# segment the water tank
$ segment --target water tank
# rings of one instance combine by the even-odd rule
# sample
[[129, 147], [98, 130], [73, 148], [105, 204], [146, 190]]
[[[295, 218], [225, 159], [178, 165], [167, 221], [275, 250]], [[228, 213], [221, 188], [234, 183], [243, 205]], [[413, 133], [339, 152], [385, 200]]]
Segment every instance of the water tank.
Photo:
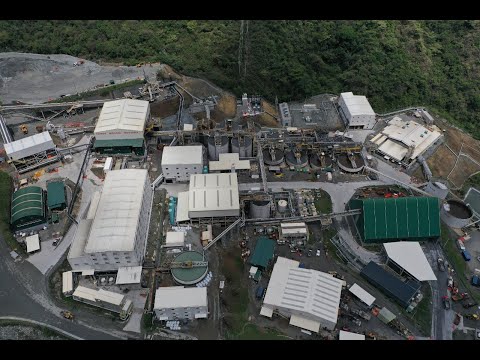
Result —
[[287, 201], [282, 199], [278, 201], [278, 206], [277, 208], [280, 213], [283, 213], [287, 211], [288, 203]]
[[257, 219], [270, 218], [271, 206], [271, 204], [269, 200], [256, 200], [250, 202], [250, 210], [249, 214], [250, 218], [255, 219]]
[[353, 173], [357, 173], [363, 170], [365, 163], [363, 158], [360, 154], [354, 153], [349, 155], [344, 153], [345, 154], [339, 154], [337, 158], [337, 163], [340, 169], [341, 169], [346, 172]]
[[114, 280], [115, 280], [114, 277], [109, 277], [108, 279], [108, 283], [111, 284], [113, 284]]
[[230, 142], [228, 137], [226, 136], [210, 136], [208, 140], [208, 150], [209, 160], [219, 161], [219, 154], [228, 153], [229, 153], [229, 146]]
[[439, 198], [443, 200], [447, 197], [449, 191], [447, 186], [444, 184], [440, 182], [436, 181], [430, 181], [425, 187], [423, 190], [430, 194]]
[[263, 156], [265, 164], [272, 166], [279, 165], [284, 161], [284, 154], [282, 150], [274, 148], [268, 148], [263, 150]]
[[461, 228], [469, 224], [471, 221], [473, 214], [472, 210], [470, 209], [468, 205], [461, 201], [453, 200], [449, 200], [442, 205], [440, 213], [442, 220], [449, 226], [453, 228]]
[[291, 152], [287, 153], [285, 159], [286, 159], [286, 163], [290, 166], [294, 166], [296, 168], [303, 168], [307, 166], [308, 164], [308, 157], [306, 153], [307, 152], [299, 151], [289, 151]]
[[252, 149], [253, 143], [252, 138], [248, 136], [243, 136], [245, 137], [236, 137], [232, 138], [231, 144], [232, 146], [232, 153], [239, 153], [239, 158], [246, 157], [252, 157]]

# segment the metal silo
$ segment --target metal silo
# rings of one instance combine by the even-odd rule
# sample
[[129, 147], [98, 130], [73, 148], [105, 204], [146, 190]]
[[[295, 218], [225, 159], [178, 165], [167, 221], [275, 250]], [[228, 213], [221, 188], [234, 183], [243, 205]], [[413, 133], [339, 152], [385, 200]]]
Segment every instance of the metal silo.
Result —
[[229, 146], [230, 142], [228, 137], [226, 136], [210, 136], [208, 140], [208, 148], [209, 160], [219, 161], [219, 154], [228, 153], [229, 153]]
[[247, 136], [238, 136], [240, 137], [236, 137], [232, 138], [232, 153], [239, 153], [239, 158], [246, 157], [252, 157], [252, 148], [253, 142], [251, 137]]

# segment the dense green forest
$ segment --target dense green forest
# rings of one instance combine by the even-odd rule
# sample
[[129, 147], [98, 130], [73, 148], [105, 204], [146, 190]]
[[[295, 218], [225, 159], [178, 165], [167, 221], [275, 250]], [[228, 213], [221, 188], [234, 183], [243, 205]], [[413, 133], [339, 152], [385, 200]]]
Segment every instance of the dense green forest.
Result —
[[0, 50], [45, 53], [65, 53], [95, 61], [99, 60], [135, 64], [141, 61], [161, 61], [186, 74], [206, 78], [238, 95], [244, 92], [261, 94], [272, 100], [277, 96], [279, 101], [300, 100], [313, 94], [349, 91], [367, 96], [378, 113], [413, 105], [427, 105], [480, 138], [479, 46], [480, 42], [480, 21], [277, 21], [180, 21], [172, 20], [150, 21], [0, 21]]

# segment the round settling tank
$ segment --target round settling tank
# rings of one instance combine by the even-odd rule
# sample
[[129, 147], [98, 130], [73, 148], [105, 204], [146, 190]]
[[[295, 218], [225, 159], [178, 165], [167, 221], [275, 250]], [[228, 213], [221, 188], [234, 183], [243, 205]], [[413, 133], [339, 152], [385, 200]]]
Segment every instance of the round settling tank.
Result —
[[278, 206], [277, 208], [280, 213], [283, 213], [287, 211], [288, 203], [287, 201], [282, 199], [278, 201]]
[[308, 164], [308, 155], [304, 152], [302, 151], [298, 152], [292, 151], [288, 153], [287, 153], [285, 159], [286, 157], [286, 163], [290, 166], [292, 166], [296, 168], [303, 168], [307, 166]]
[[229, 153], [229, 146], [230, 142], [228, 137], [226, 136], [210, 136], [208, 140], [208, 150], [209, 160], [219, 161], [219, 154], [228, 153]]
[[443, 204], [441, 210], [440, 214], [443, 221], [449, 226], [453, 228], [461, 228], [469, 224], [473, 215], [472, 210], [463, 202], [455, 200], [449, 200]]
[[319, 170], [323, 168], [328, 168], [332, 166], [332, 159], [328, 156], [323, 153], [319, 154], [312, 154], [310, 157], [310, 164], [311, 168], [315, 170]]
[[340, 169], [341, 169], [346, 172], [352, 173], [356, 173], [362, 171], [364, 167], [365, 163], [363, 157], [359, 154], [355, 153], [349, 155], [345, 154], [341, 154], [337, 156], [337, 163]]
[[245, 137], [236, 137], [232, 138], [231, 142], [232, 148], [232, 153], [239, 153], [239, 158], [246, 157], [252, 157], [252, 138], [248, 136], [243, 136]]
[[279, 165], [284, 161], [284, 154], [282, 150], [274, 148], [268, 148], [263, 150], [263, 156], [265, 164], [272, 166]]
[[270, 217], [271, 209], [271, 205], [269, 200], [255, 200], [250, 202], [250, 209], [249, 214], [250, 218], [255, 219], [271, 218]]
[[[202, 267], [179, 268], [172, 268], [171, 271], [172, 276], [177, 283], [184, 285], [192, 285], [197, 283], [204, 279], [208, 272], [208, 266], [200, 266]], [[196, 261], [204, 261], [203, 256], [199, 252], [193, 251], [189, 251], [181, 253], [172, 261], [180, 263], [186, 263]]]

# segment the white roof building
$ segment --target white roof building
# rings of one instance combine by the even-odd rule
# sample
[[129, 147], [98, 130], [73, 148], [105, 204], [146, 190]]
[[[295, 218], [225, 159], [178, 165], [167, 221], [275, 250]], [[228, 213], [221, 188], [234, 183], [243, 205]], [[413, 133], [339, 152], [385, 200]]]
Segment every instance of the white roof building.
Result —
[[171, 232], [167, 232], [166, 238], [166, 242], [164, 246], [165, 247], [183, 247], [185, 244], [185, 233], [182, 231], [175, 232], [173, 231], [169, 231]]
[[375, 113], [370, 104], [366, 96], [360, 95], [355, 95], [351, 92], [344, 92], [346, 93], [341, 93], [341, 97], [343, 101], [348, 109], [351, 116], [366, 115], [371, 115], [375, 116]]
[[120, 267], [118, 270], [116, 280], [116, 285], [135, 284], [139, 284], [141, 280], [142, 268], [142, 266], [135, 266], [131, 267]]
[[125, 296], [124, 295], [108, 291], [101, 289], [96, 290], [81, 286], [78, 286], [73, 293], [73, 296], [77, 298], [88, 300], [92, 302], [99, 302], [99, 301], [110, 304], [120, 306]]
[[105, 179], [103, 189], [85, 248], [85, 253], [109, 251], [132, 251], [134, 247], [138, 223], [141, 209], [144, 190], [144, 185], [148, 176], [147, 170], [139, 169], [122, 169], [124, 170], [113, 171], [108, 173]]
[[365, 340], [365, 335], [351, 332], [340, 330], [339, 335], [339, 340]]
[[203, 147], [200, 145], [196, 145], [192, 146], [166, 146], [163, 148], [162, 159], [161, 161], [162, 167], [168, 165], [178, 165], [203, 164], [203, 153], [202, 155]]
[[190, 219], [189, 214], [189, 193], [190, 192], [187, 191], [183, 192], [179, 192], [178, 195], [176, 214], [176, 220], [177, 222], [181, 222], [186, 221]]
[[239, 160], [239, 153], [223, 153], [219, 155], [219, 161], [209, 161], [209, 171], [213, 172], [216, 171], [229, 171], [233, 169], [236, 170], [250, 170], [250, 160]]
[[277, 311], [285, 316], [290, 316], [290, 324], [311, 331], [318, 332], [321, 327], [325, 327], [330, 330], [334, 328], [337, 321], [338, 312], [343, 281], [336, 278], [329, 274], [314, 270], [299, 268], [299, 262], [287, 259], [279, 256], [272, 272], [262, 308], [260, 314], [268, 317], [272, 316], [274, 311]]
[[305, 222], [300, 222], [296, 223], [281, 223], [281, 231], [282, 235], [307, 235], [308, 233], [308, 228]]
[[129, 99], [122, 99], [104, 103], [95, 128], [94, 133], [97, 139], [100, 140], [134, 138], [142, 138], [144, 131], [146, 122], [150, 115], [150, 105], [148, 101]]
[[357, 284], [353, 284], [349, 289], [349, 291], [363, 302], [369, 307], [373, 305], [376, 299], [375, 297], [374, 297], [362, 288]]
[[[190, 218], [201, 217], [235, 216], [239, 216], [240, 212], [239, 196], [237, 174], [235, 173], [222, 173], [218, 174], [199, 174], [191, 175], [190, 180], [188, 199], [188, 215]], [[184, 206], [179, 201], [178, 206]]]
[[25, 242], [27, 246], [27, 253], [30, 253], [36, 251], [40, 249], [40, 244], [39, 235], [37, 234], [34, 235], [26, 237]]
[[55, 148], [55, 146], [48, 130], [43, 132], [11, 142], [4, 145], [5, 151], [9, 159], [13, 160], [17, 160], [43, 152]]
[[[414, 121], [408, 120], [404, 120], [396, 115], [381, 132], [382, 136], [377, 138], [378, 134], [371, 141], [380, 146], [378, 150], [382, 153], [398, 161], [403, 160], [407, 155], [406, 161], [412, 161], [422, 154], [443, 135], [435, 125], [428, 129], [422, 125]], [[413, 150], [409, 154], [409, 147]]]
[[65, 294], [71, 294], [73, 291], [73, 273], [72, 271], [62, 272], [62, 293]]
[[174, 286], [172, 287], [161, 287], [156, 290], [155, 297], [154, 308], [156, 315], [159, 320], [184, 319], [196, 319], [207, 318], [208, 314], [208, 308], [207, 287], [192, 287], [186, 288], [182, 286]]
[[393, 262], [402, 269], [415, 278], [420, 281], [424, 281], [437, 280], [437, 279], [420, 245], [418, 242], [404, 241], [406, 242], [399, 242], [385, 243], [383, 244], [388, 257], [388, 260]]

